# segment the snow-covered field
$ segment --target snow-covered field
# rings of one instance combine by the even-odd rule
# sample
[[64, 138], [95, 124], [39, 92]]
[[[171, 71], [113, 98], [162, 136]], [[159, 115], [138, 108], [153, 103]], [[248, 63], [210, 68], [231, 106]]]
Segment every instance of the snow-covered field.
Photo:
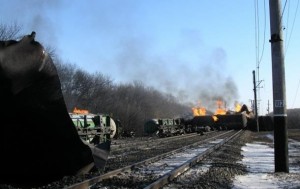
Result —
[[[248, 174], [244, 175], [239, 175], [235, 177], [233, 185], [235, 189], [250, 188], [256, 189], [263, 188], [263, 189], [268, 188], [272, 189], [277, 188], [300, 188], [300, 142], [293, 140], [289, 140], [289, 173], [274, 173], [274, 149], [272, 143], [263, 142], [259, 142], [247, 143], [242, 149], [242, 154], [244, 157], [241, 162], [243, 164], [247, 166]], [[271, 138], [274, 136], [269, 135], [265, 137]]]

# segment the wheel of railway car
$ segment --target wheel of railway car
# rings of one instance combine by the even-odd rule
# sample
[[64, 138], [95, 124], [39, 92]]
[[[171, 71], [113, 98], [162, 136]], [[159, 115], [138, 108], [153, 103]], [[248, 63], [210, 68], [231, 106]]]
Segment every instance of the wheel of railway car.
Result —
[[91, 142], [95, 137], [95, 135], [93, 134], [85, 133], [80, 136], [82, 140], [87, 142], [90, 143], [91, 143]]
[[184, 129], [181, 129], [180, 131], [180, 135], [185, 135], [186, 134]]
[[222, 126], [218, 126], [215, 128], [219, 131], [221, 131], [222, 130]]
[[156, 131], [156, 136], [161, 137], [159, 138], [164, 137], [163, 130], [162, 129], [158, 129], [160, 130]]
[[116, 134], [117, 130], [117, 127], [115, 122], [111, 117], [110, 119], [110, 129], [111, 131], [110, 138], [114, 138]]
[[211, 131], [211, 127], [209, 126], [205, 126], [205, 132], [207, 132]]

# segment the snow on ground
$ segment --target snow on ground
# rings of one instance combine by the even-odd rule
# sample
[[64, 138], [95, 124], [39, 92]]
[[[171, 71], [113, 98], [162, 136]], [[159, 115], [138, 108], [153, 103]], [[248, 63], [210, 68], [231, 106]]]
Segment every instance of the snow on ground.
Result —
[[[242, 154], [244, 157], [241, 163], [247, 166], [248, 174], [244, 175], [239, 175], [235, 177], [233, 185], [233, 189], [241, 189], [245, 188], [249, 189], [284, 188], [300, 188], [300, 161], [299, 163], [300, 155], [300, 142], [293, 140], [289, 140], [289, 173], [274, 173], [274, 149], [272, 143], [264, 143], [260, 142], [248, 143], [242, 148]], [[267, 138], [274, 137], [269, 135], [268, 135]]]

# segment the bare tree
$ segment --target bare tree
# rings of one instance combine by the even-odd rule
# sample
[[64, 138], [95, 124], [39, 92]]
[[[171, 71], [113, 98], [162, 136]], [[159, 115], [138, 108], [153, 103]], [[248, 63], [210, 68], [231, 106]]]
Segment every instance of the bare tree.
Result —
[[93, 85], [92, 86], [89, 90], [91, 100], [89, 105], [91, 110], [97, 113], [109, 113], [111, 114], [113, 110], [111, 107], [113, 103], [112, 92], [113, 94], [113, 85], [112, 81], [109, 77], [105, 76], [99, 72], [96, 72], [96, 73], [92, 75], [92, 81]]
[[10, 24], [11, 25], [0, 23], [0, 40], [4, 41], [7, 40], [18, 40], [16, 39], [20, 38], [20, 32], [22, 27], [16, 23]]
[[143, 127], [146, 120], [153, 118], [175, 118], [187, 113], [191, 110], [187, 107], [178, 103], [175, 97], [170, 94], [164, 94], [153, 88], [146, 87], [142, 82], [137, 82], [115, 85], [111, 79], [98, 72], [93, 74], [91, 74], [78, 68], [75, 65], [58, 63], [56, 65], [59, 75], [61, 81], [62, 89], [69, 112], [75, 107], [89, 110], [91, 112], [95, 113], [110, 114], [113, 118], [118, 119], [122, 122], [124, 130], [130, 131], [133, 130], [139, 135], [143, 135], [144, 128]]
[[55, 62], [54, 60], [57, 69], [61, 84], [61, 87], [64, 98], [68, 111], [70, 111], [71, 112], [76, 105], [77, 101], [77, 98], [75, 98], [76, 96], [72, 94], [74, 86], [74, 81], [73, 83], [75, 73], [77, 68], [75, 64], [73, 64], [67, 63], [69, 64], [62, 63], [62, 61], [58, 59], [57, 58]]
[[131, 84], [126, 84], [118, 85], [114, 93], [114, 101], [115, 113], [122, 122], [123, 124], [124, 130], [130, 131], [132, 130], [136, 131], [138, 135], [142, 135], [144, 131], [144, 124], [148, 119], [155, 118], [174, 118], [181, 115], [191, 110], [185, 106], [178, 104], [175, 98], [170, 94], [164, 94], [152, 88], [145, 87], [143, 83], [139, 82], [135, 82]]

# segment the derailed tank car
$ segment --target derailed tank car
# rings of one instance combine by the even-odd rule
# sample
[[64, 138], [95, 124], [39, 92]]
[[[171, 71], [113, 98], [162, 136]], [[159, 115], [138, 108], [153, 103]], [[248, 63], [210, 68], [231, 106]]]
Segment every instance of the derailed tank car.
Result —
[[192, 120], [191, 118], [190, 124], [191, 124], [194, 131], [198, 133], [207, 132], [211, 130], [214, 130], [215, 126], [215, 123], [212, 116], [195, 116]]
[[214, 115], [218, 118], [215, 121], [215, 127], [217, 128], [229, 130], [233, 129], [235, 130], [239, 129], [243, 129], [246, 128], [247, 124], [247, 118], [245, 114], [227, 114], [225, 115]]
[[117, 127], [115, 122], [110, 116], [102, 114], [85, 114], [69, 113], [70, 116], [77, 130], [80, 137], [85, 141], [90, 143], [94, 143], [99, 140], [96, 138], [99, 138], [100, 142], [113, 138], [116, 135]]
[[194, 131], [198, 132], [206, 132], [212, 130], [228, 130], [235, 129], [233, 130], [241, 129], [245, 129], [250, 121], [253, 119], [248, 110], [248, 113], [243, 111], [244, 112], [235, 112], [229, 113], [222, 115], [216, 114], [218, 115], [210, 115], [196, 116], [189, 121], [185, 121], [185, 122], [190, 124]]
[[[272, 131], [274, 130], [274, 126], [273, 119], [271, 116], [260, 116], [258, 117], [259, 125], [259, 131]], [[256, 131], [257, 131], [257, 124], [255, 119], [253, 118], [254, 119], [249, 119], [248, 122], [247, 126], [249, 130]]]
[[177, 135], [182, 134], [184, 134], [184, 131], [182, 125], [180, 123], [180, 119], [159, 119], [158, 121], [159, 125], [158, 132], [157, 130], [157, 135], [160, 137], [165, 137]]
[[162, 119], [152, 119], [147, 121], [144, 125], [144, 129], [145, 133], [150, 134], [157, 133], [155, 134], [159, 137], [167, 137], [182, 134], [184, 134], [184, 127], [181, 123], [181, 120], [179, 119], [173, 119], [166, 118]]
[[159, 124], [158, 119], [151, 119], [147, 121], [144, 124], [144, 133], [147, 135], [151, 135], [155, 134], [158, 130], [159, 128]]
[[99, 155], [93, 155], [94, 161], [98, 168], [102, 169], [105, 164], [108, 157], [108, 153], [100, 153], [104, 150], [109, 151], [110, 149], [110, 143], [111, 139], [115, 136], [117, 128], [115, 122], [110, 116], [101, 114], [79, 114], [69, 113], [69, 114], [78, 133], [78, 134], [85, 144], [86, 144], [92, 149], [93, 153], [97, 153]]
[[262, 131], [273, 131], [274, 129], [274, 125], [273, 118], [270, 116], [259, 116], [259, 130]]

